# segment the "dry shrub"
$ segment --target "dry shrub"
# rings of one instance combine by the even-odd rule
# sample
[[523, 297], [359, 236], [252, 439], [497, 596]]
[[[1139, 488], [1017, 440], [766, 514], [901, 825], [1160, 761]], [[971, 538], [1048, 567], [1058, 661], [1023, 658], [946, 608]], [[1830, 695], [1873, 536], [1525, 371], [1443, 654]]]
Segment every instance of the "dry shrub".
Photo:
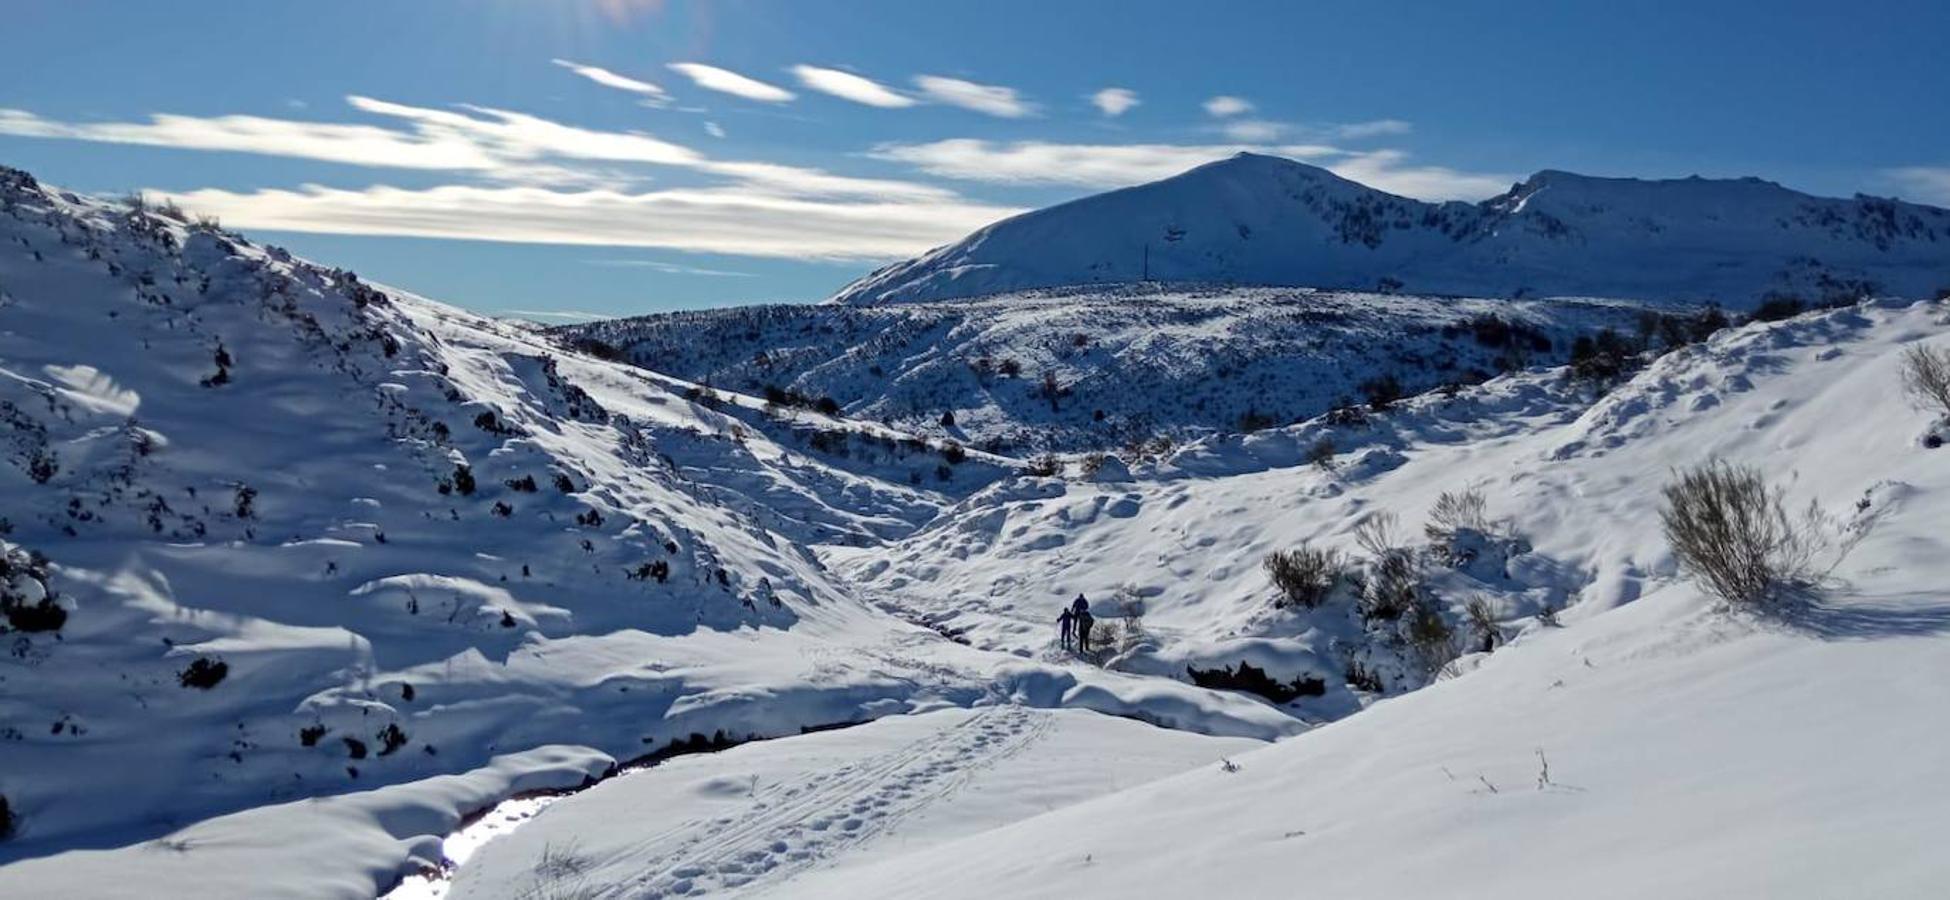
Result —
[[1667, 539], [1683, 571], [1698, 580], [1710, 592], [1731, 603], [1749, 605], [1761, 603], [1784, 587], [1812, 582], [1814, 558], [1825, 548], [1820, 509], [1812, 504], [1801, 517], [1789, 516], [1781, 489], [1770, 487], [1757, 469], [1715, 461], [1684, 471], [1661, 490], [1666, 504], [1660, 515]]
[[1453, 539], [1456, 534], [1463, 531], [1472, 531], [1485, 534], [1490, 530], [1485, 497], [1477, 490], [1466, 490], [1459, 493], [1443, 492], [1430, 512], [1429, 521], [1425, 526], [1425, 532], [1432, 540], [1443, 541]]
[[1935, 348], [1919, 344], [1909, 347], [1902, 355], [1902, 379], [1905, 392], [1918, 403], [1950, 416], [1950, 348]]
[[1336, 550], [1316, 548], [1304, 544], [1295, 550], [1270, 552], [1262, 562], [1270, 580], [1282, 595], [1275, 602], [1276, 607], [1300, 606], [1309, 609], [1317, 608], [1329, 595], [1342, 577], [1344, 564], [1340, 554]]

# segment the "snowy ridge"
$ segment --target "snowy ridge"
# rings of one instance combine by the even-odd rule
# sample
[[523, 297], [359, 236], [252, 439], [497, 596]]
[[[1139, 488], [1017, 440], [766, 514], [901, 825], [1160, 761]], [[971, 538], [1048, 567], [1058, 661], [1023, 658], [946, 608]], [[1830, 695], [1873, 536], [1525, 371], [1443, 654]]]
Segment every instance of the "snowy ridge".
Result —
[[1915, 298], [1950, 286], [1950, 211], [1883, 198], [1821, 199], [1756, 179], [1647, 181], [1543, 171], [1482, 203], [1426, 203], [1374, 190], [1316, 167], [1275, 157], [1241, 154], [1158, 182], [1096, 195], [1005, 220], [922, 256], [883, 268], [842, 289], [832, 301], [851, 304], [929, 301], [1050, 287], [1140, 281], [1232, 283], [1495, 297], [1597, 296], [1749, 308], [1771, 295], [1792, 295], [1812, 303], [1875, 294]]

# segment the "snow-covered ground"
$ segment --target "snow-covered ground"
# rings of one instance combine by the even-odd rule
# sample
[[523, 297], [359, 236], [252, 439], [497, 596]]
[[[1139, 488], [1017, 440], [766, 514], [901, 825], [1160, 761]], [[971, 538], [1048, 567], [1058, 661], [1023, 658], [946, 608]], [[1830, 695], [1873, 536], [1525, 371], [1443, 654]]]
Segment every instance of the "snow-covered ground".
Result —
[[447, 896], [460, 900], [527, 897], [553, 890], [563, 895], [656, 897], [781, 888], [800, 872], [857, 866], [895, 858], [1264, 747], [1251, 739], [1205, 737], [1081, 711], [1047, 711], [1004, 705], [888, 718], [866, 726], [735, 748], [722, 754], [687, 757], [614, 780], [556, 803], [462, 872]]
[[780, 305], [662, 314], [564, 327], [561, 333], [602, 342], [640, 366], [750, 394], [793, 391], [813, 400], [827, 396], [852, 417], [887, 422], [908, 432], [1026, 455], [1042, 449], [1073, 451], [1286, 425], [1367, 398], [1369, 383], [1386, 376], [1410, 393], [1481, 380], [1510, 369], [1564, 362], [1576, 338], [1606, 328], [1632, 333], [1646, 307], [1633, 303], [1563, 298], [1546, 301], [1413, 296], [1261, 287], [1128, 284], [1027, 292], [958, 300], [875, 305]]
[[[0, 860], [59, 860], [76, 848], [136, 847], [230, 812], [275, 816], [269, 805], [487, 770], [498, 757], [568, 743], [610, 763], [681, 747], [780, 735], [917, 709], [1007, 700], [1139, 714], [1204, 732], [1272, 738], [1305, 726], [1245, 696], [969, 649], [863, 601], [808, 549], [814, 541], [861, 542], [908, 530], [1015, 463], [975, 453], [947, 462], [941, 448], [863, 423], [885, 455], [830, 466], [790, 442], [798, 424], [761, 415], [757, 399], [722, 395], [567, 351], [545, 335], [381, 288], [161, 211], [138, 211], [42, 188], [10, 169], [0, 179], [0, 544], [39, 573], [7, 587], [31, 603], [50, 592], [65, 621], [10, 623], [0, 667], [0, 789], [12, 829]], [[494, 793], [477, 787], [461, 794], [371, 793], [381, 831], [312, 850], [348, 873], [315, 889], [352, 897], [375, 891], [423, 856], [413, 850]], [[920, 454], [948, 474], [910, 485], [899, 459]], [[26, 863], [6, 866], [0, 880], [41, 877]], [[429, 810], [402, 818], [383, 811], [394, 802]]]
[[[1950, 710], [1937, 700], [1950, 667], [1950, 449], [1932, 448], [1947, 426], [1901, 393], [1898, 358], [1918, 342], [1950, 349], [1950, 311], [1943, 303], [1870, 302], [1729, 329], [1654, 359], [1604, 391], [1555, 369], [1523, 370], [1386, 405], [1145, 448], [1141, 459], [1063, 457], [1058, 474], [866, 417], [773, 406], [729, 383], [708, 388], [571, 350], [557, 334], [477, 317], [173, 218], [46, 190], [8, 169], [0, 180], [0, 536], [7, 558], [8, 655], [0, 659], [0, 790], [16, 833], [0, 845], [0, 896], [370, 898], [442, 858], [442, 840], [471, 815], [529, 790], [575, 790], [478, 848], [443, 887], [456, 897], [1323, 896], [1929, 896], [1950, 872], [1928, 843], [1950, 812]], [[1821, 504], [1827, 577], [1814, 595], [1764, 616], [1721, 609], [1681, 576], [1659, 528], [1660, 490], [1676, 469], [1716, 458], [1758, 467], [1797, 504]], [[1303, 544], [1340, 550], [1373, 573], [1356, 527], [1391, 514], [1420, 582], [1413, 616], [1378, 618], [1343, 583], [1315, 609], [1277, 608], [1261, 558]], [[1464, 316], [1427, 298], [1240, 292], [1218, 304], [1333, 303], [1434, 328]], [[1086, 659], [1053, 646], [1056, 610], [1080, 592], [1112, 627], [1109, 648]], [[1441, 494], [1480, 493], [1490, 521], [1454, 534], [1423, 533]], [[1249, 664], [1295, 695], [1269, 699], [1192, 683]], [[1509, 307], [1569, 330], [1568, 306]], [[1410, 643], [1411, 619], [1442, 639]]]

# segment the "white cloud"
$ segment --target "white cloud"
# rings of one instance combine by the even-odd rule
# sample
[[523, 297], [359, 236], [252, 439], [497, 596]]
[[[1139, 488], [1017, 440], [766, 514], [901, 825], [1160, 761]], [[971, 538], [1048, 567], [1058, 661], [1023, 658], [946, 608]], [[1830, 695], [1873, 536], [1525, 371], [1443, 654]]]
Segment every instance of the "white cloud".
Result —
[[1035, 105], [1024, 100], [1015, 89], [1003, 86], [985, 85], [959, 79], [930, 75], [919, 75], [912, 80], [925, 96], [938, 102], [1004, 118], [1021, 118], [1033, 115], [1037, 112]]
[[555, 65], [563, 67], [599, 85], [646, 96], [661, 101], [669, 100], [668, 95], [660, 86], [595, 66], [582, 64], [558, 58], [550, 61]]
[[1520, 177], [1510, 173], [1472, 173], [1439, 166], [1406, 165], [1408, 154], [1398, 150], [1377, 150], [1352, 154], [1327, 166], [1330, 170], [1343, 177], [1387, 192], [1429, 201], [1462, 200], [1481, 200], [1506, 191]]
[[703, 128], [706, 133], [712, 137], [722, 139], [726, 137], [726, 132], [720, 124], [714, 121], [707, 121], [703, 123]]
[[1911, 191], [1924, 202], [1950, 206], [1950, 167], [1903, 167], [1889, 170], [1885, 174], [1905, 189]]
[[458, 113], [354, 96], [346, 99], [357, 110], [406, 122], [411, 132], [371, 126], [314, 123], [238, 116], [207, 118], [159, 115], [147, 123], [61, 123], [20, 111], [0, 109], [0, 134], [273, 155], [370, 167], [460, 171], [503, 183], [563, 187], [622, 187], [643, 178], [613, 167], [593, 168], [588, 163], [676, 167], [744, 182], [746, 189], [784, 196], [859, 197], [876, 199], [947, 200], [957, 196], [951, 190], [907, 181], [839, 176], [816, 169], [768, 163], [712, 159], [697, 150], [639, 132], [615, 132], [586, 129], [511, 111], [464, 105]]
[[780, 196], [738, 188], [678, 189], [633, 194], [613, 191], [559, 191], [522, 187], [443, 186], [419, 190], [380, 186], [359, 190], [343, 190], [311, 185], [298, 190], [149, 192], [239, 227], [317, 233], [382, 235], [548, 244], [648, 247], [725, 254], [799, 259], [876, 260], [903, 258], [950, 241], [1020, 210], [959, 200], [856, 201], [842, 202]]
[[804, 65], [796, 65], [791, 70], [806, 88], [861, 104], [882, 108], [903, 108], [915, 105], [918, 101], [868, 78], [842, 70]]
[[667, 274], [715, 277], [756, 277], [753, 273], [695, 267], [653, 260], [631, 259], [592, 259], [583, 261], [585, 265], [604, 267], [643, 268]]
[[1372, 121], [1339, 125], [1333, 129], [1335, 135], [1341, 138], [1355, 140], [1371, 137], [1409, 134], [1412, 130], [1412, 124], [1406, 121], [1394, 119], [1383, 119]]
[[1241, 114], [1252, 111], [1255, 107], [1250, 101], [1234, 96], [1221, 95], [1210, 98], [1203, 103], [1204, 110], [1211, 116], [1222, 118]]
[[1515, 179], [1512, 175], [1463, 172], [1443, 167], [1407, 165], [1407, 154], [1396, 150], [1353, 152], [1330, 146], [1303, 144], [1273, 145], [1241, 144], [1193, 145], [1153, 144], [1064, 144], [1029, 141], [1006, 143], [972, 139], [953, 139], [921, 144], [882, 144], [870, 154], [875, 158], [907, 164], [933, 175], [981, 182], [1024, 185], [1071, 185], [1094, 188], [1115, 188], [1156, 180], [1245, 151], [1310, 161], [1339, 175], [1384, 191], [1427, 200], [1480, 199], [1502, 192]]
[[1137, 93], [1129, 88], [1109, 87], [1092, 94], [1089, 100], [1107, 117], [1117, 117], [1140, 104]]
[[782, 88], [721, 68], [699, 63], [671, 63], [668, 68], [688, 77], [699, 87], [756, 101], [771, 103], [782, 103], [794, 100], [796, 95]]
[[932, 175], [993, 183], [1016, 184], [1056, 184], [1103, 188], [1126, 186], [1164, 178], [1202, 164], [1244, 152], [1267, 152], [1294, 158], [1317, 158], [1341, 153], [1336, 148], [1301, 145], [1273, 147], [1243, 145], [1099, 144], [1064, 144], [1030, 141], [1003, 143], [972, 139], [952, 139], [922, 144], [882, 144], [870, 154], [875, 158], [909, 164]]
[[500, 165], [496, 158], [475, 143], [446, 134], [423, 133], [409, 134], [373, 126], [306, 122], [235, 115], [205, 118], [160, 114], [151, 116], [148, 122], [112, 123], [62, 123], [19, 110], [0, 109], [0, 135], [78, 140], [94, 142], [275, 155], [359, 165], [413, 169], [488, 170]]

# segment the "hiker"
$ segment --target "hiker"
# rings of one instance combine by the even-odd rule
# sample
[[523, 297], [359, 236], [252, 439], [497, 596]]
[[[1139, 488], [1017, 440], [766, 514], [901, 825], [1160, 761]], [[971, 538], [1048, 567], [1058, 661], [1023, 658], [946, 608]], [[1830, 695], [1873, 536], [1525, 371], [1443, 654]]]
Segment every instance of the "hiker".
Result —
[[1089, 635], [1094, 620], [1089, 611], [1089, 605], [1087, 600], [1081, 592], [1072, 603], [1069, 611], [1072, 618], [1079, 652], [1089, 653]]
[[1070, 649], [1072, 639], [1074, 623], [1074, 617], [1070, 609], [1064, 608], [1057, 621], [1059, 626], [1061, 647], [1066, 651]]

